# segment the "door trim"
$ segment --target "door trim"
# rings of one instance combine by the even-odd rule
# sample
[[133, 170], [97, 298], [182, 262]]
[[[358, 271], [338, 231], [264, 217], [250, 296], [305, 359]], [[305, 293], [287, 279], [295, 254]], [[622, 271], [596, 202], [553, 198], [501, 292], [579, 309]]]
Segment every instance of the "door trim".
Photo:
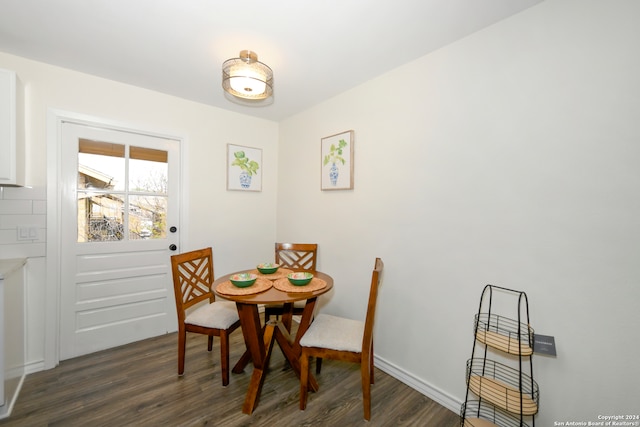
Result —
[[183, 216], [188, 205], [188, 194], [185, 177], [188, 151], [188, 141], [186, 136], [180, 132], [140, 126], [127, 123], [84, 114], [49, 108], [47, 112], [46, 138], [47, 144], [47, 220], [45, 305], [44, 321], [44, 370], [53, 368], [59, 364], [60, 356], [59, 344], [61, 303], [60, 298], [60, 252], [61, 248], [60, 231], [61, 223], [59, 199], [63, 190], [60, 184], [60, 166], [62, 135], [62, 123], [71, 123], [119, 131], [124, 131], [179, 141], [180, 167], [179, 186], [180, 190], [179, 210], [180, 222], [178, 226], [181, 231], [179, 237], [178, 247], [184, 247], [188, 230]]

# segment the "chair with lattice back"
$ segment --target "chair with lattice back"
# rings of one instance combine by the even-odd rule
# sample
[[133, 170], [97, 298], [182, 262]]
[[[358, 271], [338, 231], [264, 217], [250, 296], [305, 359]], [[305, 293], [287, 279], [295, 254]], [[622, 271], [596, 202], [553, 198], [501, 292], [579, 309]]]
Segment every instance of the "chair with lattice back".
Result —
[[178, 374], [183, 376], [185, 367], [186, 333], [190, 332], [208, 335], [208, 351], [212, 350], [214, 336], [220, 336], [222, 381], [224, 387], [229, 384], [229, 335], [241, 325], [235, 303], [226, 301], [216, 301], [211, 288], [214, 278], [214, 273], [211, 247], [171, 256], [172, 271], [179, 328], [178, 339]]
[[[316, 267], [317, 251], [318, 245], [309, 243], [275, 243], [275, 262], [285, 268], [297, 271], [301, 271], [316, 272]], [[278, 305], [265, 305], [265, 322], [268, 322], [271, 316], [278, 316], [283, 314], [283, 304]], [[306, 301], [295, 302], [293, 310], [293, 315], [302, 315]]]

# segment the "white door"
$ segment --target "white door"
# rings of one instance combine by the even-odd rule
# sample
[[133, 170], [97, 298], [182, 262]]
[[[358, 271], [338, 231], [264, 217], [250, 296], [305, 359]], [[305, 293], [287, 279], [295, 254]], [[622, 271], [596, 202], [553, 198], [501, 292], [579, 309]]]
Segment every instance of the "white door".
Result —
[[61, 215], [60, 238], [61, 243], [60, 270], [61, 283], [60, 316], [60, 360], [66, 359], [162, 334], [176, 329], [176, 318], [169, 256], [175, 253], [179, 240], [179, 180], [180, 150], [178, 141], [132, 132], [65, 123], [62, 127], [62, 143], [60, 165]]

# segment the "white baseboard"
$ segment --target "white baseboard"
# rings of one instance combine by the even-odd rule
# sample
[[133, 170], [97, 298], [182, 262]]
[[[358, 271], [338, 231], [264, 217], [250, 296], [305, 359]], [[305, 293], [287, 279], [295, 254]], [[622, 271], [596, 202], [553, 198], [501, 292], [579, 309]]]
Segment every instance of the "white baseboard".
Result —
[[382, 358], [378, 356], [374, 355], [374, 363], [376, 367], [405, 384], [455, 413], [459, 414], [462, 402], [428, 383], [414, 376], [406, 371]]
[[5, 393], [5, 400], [4, 405], [0, 405], [0, 419], [8, 418], [10, 416], [23, 384], [25, 377], [24, 373], [22, 375], [4, 381]]
[[24, 367], [25, 373], [27, 375], [32, 373], [39, 372], [45, 370], [44, 360], [39, 360], [41, 361], [27, 363]]

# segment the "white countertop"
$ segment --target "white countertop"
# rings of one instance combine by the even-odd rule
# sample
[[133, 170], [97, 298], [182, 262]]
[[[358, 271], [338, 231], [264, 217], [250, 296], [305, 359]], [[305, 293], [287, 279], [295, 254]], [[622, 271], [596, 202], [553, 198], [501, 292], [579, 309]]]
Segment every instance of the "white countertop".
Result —
[[25, 258], [18, 258], [14, 259], [0, 259], [0, 280], [1, 280], [9, 276], [10, 274], [19, 269], [26, 263], [27, 259]]

